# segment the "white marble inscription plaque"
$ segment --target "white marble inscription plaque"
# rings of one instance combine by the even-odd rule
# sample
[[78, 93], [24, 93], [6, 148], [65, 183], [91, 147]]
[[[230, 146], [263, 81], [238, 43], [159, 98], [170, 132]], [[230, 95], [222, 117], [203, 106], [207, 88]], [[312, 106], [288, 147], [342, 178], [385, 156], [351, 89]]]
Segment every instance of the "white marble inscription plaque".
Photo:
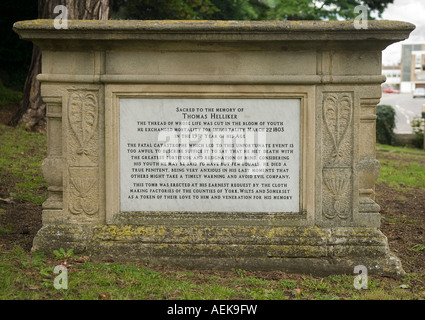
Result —
[[121, 211], [253, 212], [299, 212], [300, 192], [300, 99], [195, 99], [165, 98], [148, 99], [142, 98], [120, 99], [120, 203]]

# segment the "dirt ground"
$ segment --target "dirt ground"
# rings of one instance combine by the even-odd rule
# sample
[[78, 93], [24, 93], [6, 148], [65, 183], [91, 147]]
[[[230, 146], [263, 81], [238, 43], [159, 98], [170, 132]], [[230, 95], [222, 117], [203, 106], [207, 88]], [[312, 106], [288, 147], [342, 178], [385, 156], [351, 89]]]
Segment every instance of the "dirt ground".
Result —
[[[418, 189], [408, 192], [398, 191], [384, 184], [380, 184], [376, 186], [376, 200], [381, 207], [382, 220], [381, 227], [382, 232], [387, 236], [390, 248], [401, 260], [404, 270], [408, 273], [414, 273], [425, 274], [425, 191]], [[9, 187], [6, 183], [7, 179], [0, 173], [0, 229], [5, 230], [10, 230], [10, 232], [0, 232], [0, 248], [8, 249], [18, 244], [25, 250], [29, 252], [31, 250], [33, 238], [41, 227], [41, 206], [17, 201], [9, 201]], [[0, 123], [7, 123], [16, 106], [2, 106], [0, 110]], [[383, 153], [379, 156], [386, 157]]]
[[397, 191], [383, 184], [376, 185], [377, 201], [381, 208], [381, 229], [388, 239], [390, 249], [401, 259], [404, 270], [408, 273], [419, 273], [424, 274], [425, 270], [425, 234], [425, 191], [417, 189], [408, 193]]

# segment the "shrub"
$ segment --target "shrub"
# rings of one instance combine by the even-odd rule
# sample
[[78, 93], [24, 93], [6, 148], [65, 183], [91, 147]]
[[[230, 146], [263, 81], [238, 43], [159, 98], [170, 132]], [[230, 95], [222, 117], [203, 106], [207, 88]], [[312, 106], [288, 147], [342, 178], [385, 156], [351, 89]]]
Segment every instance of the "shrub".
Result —
[[390, 145], [394, 145], [395, 139], [394, 129], [395, 127], [395, 111], [393, 107], [389, 105], [378, 105], [376, 111], [377, 118], [376, 123], [376, 138], [378, 143]]
[[414, 135], [415, 133], [415, 138], [413, 142], [413, 145], [418, 148], [423, 148], [424, 146], [424, 122], [422, 118], [417, 116], [415, 117], [414, 117], [411, 123], [412, 128]]

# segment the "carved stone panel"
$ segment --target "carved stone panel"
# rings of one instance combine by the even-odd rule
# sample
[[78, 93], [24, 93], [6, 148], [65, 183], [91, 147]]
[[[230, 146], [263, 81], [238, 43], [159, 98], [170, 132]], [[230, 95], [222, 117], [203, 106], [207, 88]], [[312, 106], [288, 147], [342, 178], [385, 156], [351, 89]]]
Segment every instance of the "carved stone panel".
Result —
[[96, 134], [98, 129], [98, 116], [99, 112], [98, 97], [98, 92], [85, 90], [71, 90], [69, 93], [68, 114], [69, 126], [68, 157], [70, 164], [78, 166], [96, 166], [98, 163], [98, 139]]
[[322, 209], [323, 219], [328, 220], [339, 219], [346, 220], [352, 217], [352, 196], [353, 187], [352, 183], [353, 165], [353, 98], [352, 93], [346, 92], [329, 92], [324, 94], [322, 110], [323, 114], [322, 141], [322, 161], [323, 165], [322, 170]]
[[98, 211], [98, 194], [99, 190], [97, 174], [97, 167], [69, 167], [69, 174], [70, 183], [69, 194], [69, 211], [74, 215], [81, 215], [81, 214], [90, 216], [95, 215]]
[[99, 210], [99, 102], [99, 92], [95, 90], [77, 89], [69, 90], [67, 114], [68, 120], [67, 133], [68, 141], [67, 148], [68, 170], [68, 212], [75, 216], [86, 217], [95, 216]]
[[323, 196], [323, 215], [328, 219], [340, 218], [345, 220], [351, 216], [351, 203], [350, 192], [352, 191], [351, 184], [351, 168], [347, 167], [325, 167], [323, 170], [323, 181], [326, 187]]

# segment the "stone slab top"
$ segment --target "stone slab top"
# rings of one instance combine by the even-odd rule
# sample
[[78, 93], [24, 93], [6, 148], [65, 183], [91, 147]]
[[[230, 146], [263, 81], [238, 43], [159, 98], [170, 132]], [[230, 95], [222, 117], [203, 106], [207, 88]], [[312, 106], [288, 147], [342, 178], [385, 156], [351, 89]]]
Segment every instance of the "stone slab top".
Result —
[[13, 27], [22, 39], [31, 40], [129, 40], [197, 41], [339, 41], [343, 40], [358, 41], [372, 40], [392, 43], [406, 39], [415, 26], [407, 22], [383, 20], [374, 20], [368, 21], [367, 29], [356, 29], [353, 21], [224, 21], [200, 20], [69, 20], [67, 29], [55, 29], [53, 20], [41, 20], [17, 21]]

